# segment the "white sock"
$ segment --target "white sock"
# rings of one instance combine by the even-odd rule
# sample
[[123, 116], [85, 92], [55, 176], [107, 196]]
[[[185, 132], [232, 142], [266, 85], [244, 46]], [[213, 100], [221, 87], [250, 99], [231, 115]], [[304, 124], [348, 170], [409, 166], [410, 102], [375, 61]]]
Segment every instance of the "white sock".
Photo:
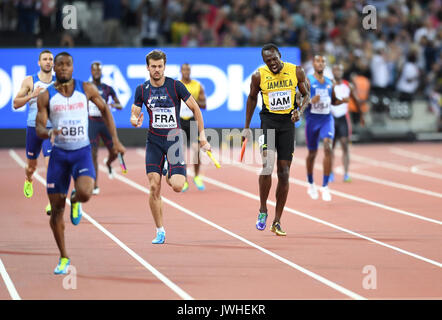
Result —
[[159, 232], [164, 232], [165, 234], [165, 230], [164, 227], [161, 227], [156, 229], [158, 233]]

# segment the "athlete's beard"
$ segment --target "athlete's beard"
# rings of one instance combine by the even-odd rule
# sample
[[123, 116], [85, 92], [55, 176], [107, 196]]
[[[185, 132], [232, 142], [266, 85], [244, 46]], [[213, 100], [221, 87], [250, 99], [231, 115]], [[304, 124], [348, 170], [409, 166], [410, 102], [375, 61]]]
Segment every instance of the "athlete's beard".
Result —
[[46, 74], [52, 73], [52, 67], [48, 70], [46, 70], [42, 68], [41, 67], [41, 71]]
[[61, 79], [57, 78], [57, 82], [60, 84], [65, 84], [69, 82], [72, 78], [66, 79]]

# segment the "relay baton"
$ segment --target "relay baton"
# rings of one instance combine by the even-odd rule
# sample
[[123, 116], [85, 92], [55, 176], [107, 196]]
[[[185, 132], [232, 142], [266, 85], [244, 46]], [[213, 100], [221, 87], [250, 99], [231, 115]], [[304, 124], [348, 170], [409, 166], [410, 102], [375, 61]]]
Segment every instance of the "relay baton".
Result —
[[120, 153], [118, 153], [118, 157], [119, 161], [123, 174], [126, 174], [127, 173], [127, 169], [124, 161], [123, 155]]
[[244, 161], [243, 160], [244, 155], [246, 146], [248, 141], [248, 140], [249, 139], [245, 138], [242, 145], [240, 156], [240, 162]]
[[219, 163], [214, 157], [211, 152], [212, 151], [206, 151], [207, 154], [214, 164], [215, 164], [216, 168], [220, 168], [221, 167]]

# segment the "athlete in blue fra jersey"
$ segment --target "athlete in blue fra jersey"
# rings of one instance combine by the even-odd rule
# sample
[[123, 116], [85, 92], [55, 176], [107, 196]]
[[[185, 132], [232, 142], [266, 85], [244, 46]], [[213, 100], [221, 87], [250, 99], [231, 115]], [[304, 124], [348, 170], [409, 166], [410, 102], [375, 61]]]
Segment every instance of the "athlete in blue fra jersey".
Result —
[[[73, 177], [75, 185], [70, 197], [71, 207], [71, 221], [75, 226], [79, 223], [82, 215], [80, 203], [88, 201], [91, 196], [94, 184], [95, 172], [92, 160], [91, 149], [88, 134], [88, 100], [92, 101], [100, 110], [112, 136], [114, 144], [113, 153], [125, 153], [125, 148], [119, 141], [112, 115], [108, 107], [104, 102], [96, 88], [93, 84], [72, 79], [73, 67], [73, 60], [71, 55], [65, 51], [57, 55], [54, 60], [54, 69], [56, 76], [56, 80], [54, 84], [48, 87], [46, 91], [39, 96], [37, 101], [38, 111], [36, 119], [36, 131], [38, 136], [43, 139], [51, 139], [53, 146], [47, 172], [47, 191], [52, 208], [50, 223], [60, 254], [59, 263], [53, 272], [57, 274], [66, 274], [70, 261], [65, 245], [64, 236], [64, 222], [63, 215], [71, 177]], [[48, 119], [53, 123], [53, 128], [49, 130], [45, 126]]]
[[323, 178], [323, 182], [321, 190], [323, 201], [331, 201], [331, 195], [328, 186], [328, 182], [331, 169], [332, 146], [334, 137], [334, 120], [331, 111], [331, 105], [337, 105], [343, 103], [348, 102], [348, 98], [340, 100], [335, 97], [333, 81], [323, 75], [326, 63], [325, 57], [321, 55], [315, 55], [313, 62], [314, 74], [308, 76], [308, 84], [310, 88], [311, 102], [305, 110], [305, 118], [306, 122], [305, 129], [308, 154], [306, 161], [307, 173], [308, 183], [309, 181], [308, 193], [312, 199], [318, 199], [318, 194], [313, 179], [313, 174], [314, 162], [317, 152], [319, 141], [322, 140], [324, 145]]
[[[51, 150], [51, 144], [49, 139], [41, 139], [36, 135], [35, 126], [35, 122], [37, 111], [37, 98], [39, 94], [45, 90], [48, 86], [54, 82], [55, 78], [52, 74], [53, 62], [53, 54], [48, 50], [44, 50], [40, 53], [38, 63], [41, 71], [36, 74], [26, 77], [23, 81], [21, 87], [13, 101], [13, 105], [14, 109], [18, 109], [24, 106], [28, 103], [28, 111], [26, 133], [26, 153], [27, 161], [25, 169], [25, 180], [23, 189], [25, 197], [31, 198], [33, 194], [33, 175], [37, 168], [37, 160], [42, 150], [45, 161], [45, 166], [47, 167]], [[46, 213], [50, 216], [51, 208], [49, 203], [46, 208]], [[49, 121], [48, 127], [52, 126]]]
[[210, 145], [207, 141], [204, 131], [203, 117], [196, 101], [182, 83], [164, 75], [166, 60], [166, 54], [159, 50], [152, 50], [146, 57], [146, 64], [151, 78], [136, 88], [134, 103], [132, 106], [130, 122], [135, 127], [141, 127], [143, 120], [142, 108], [144, 104], [149, 115], [149, 127], [146, 146], [146, 170], [150, 187], [149, 204], [157, 229], [156, 237], [151, 243], [156, 244], [163, 244], [165, 240], [165, 231], [163, 225], [163, 212], [160, 192], [161, 188], [161, 175], [166, 155], [169, 166], [166, 182], [172, 187], [175, 192], [181, 192], [185, 182], [186, 176], [185, 158], [183, 153], [184, 149], [182, 131], [180, 127], [180, 106], [182, 99], [193, 113], [198, 126], [200, 146], [203, 151], [210, 151]]

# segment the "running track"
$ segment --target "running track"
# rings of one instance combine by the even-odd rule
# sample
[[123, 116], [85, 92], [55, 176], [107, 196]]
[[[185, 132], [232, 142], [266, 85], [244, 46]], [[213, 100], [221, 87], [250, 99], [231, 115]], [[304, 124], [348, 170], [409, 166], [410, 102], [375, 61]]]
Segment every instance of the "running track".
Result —
[[[123, 176], [115, 163], [117, 178], [110, 181], [102, 165], [99, 178], [101, 193], [82, 206], [86, 214], [76, 228], [70, 223], [67, 204], [65, 214], [67, 247], [76, 271], [76, 289], [63, 289], [64, 276], [54, 276], [52, 272], [58, 260], [58, 252], [44, 210], [47, 200], [44, 185], [45, 170], [41, 161], [34, 185], [34, 197], [26, 200], [22, 194], [24, 149], [4, 149], [0, 151], [1, 193], [2, 207], [0, 215], [0, 299], [254, 299], [442, 299], [442, 149], [439, 143], [408, 144], [352, 145], [351, 183], [342, 183], [340, 156], [336, 158], [336, 181], [331, 184], [333, 200], [329, 203], [311, 200], [306, 193], [304, 160], [306, 153], [305, 147], [298, 147], [292, 164], [289, 196], [281, 223], [288, 237], [277, 237], [267, 229], [261, 233], [254, 228], [258, 206], [257, 164], [240, 164], [221, 160], [222, 168], [217, 170], [212, 164], [205, 164], [202, 169], [206, 179], [206, 191], [200, 193], [192, 184], [185, 194], [176, 194], [163, 182], [164, 217], [167, 236], [165, 245], [155, 246], [151, 244], [155, 228], [148, 206], [147, 181], [145, 174], [143, 149], [129, 148], [125, 157], [128, 173]], [[273, 220], [276, 182], [275, 176], [269, 199], [269, 222]], [[322, 149], [316, 161], [315, 180], [317, 184], [322, 180]], [[376, 277], [376, 288], [366, 289], [367, 276]], [[104, 149], [99, 152], [100, 164], [107, 153]]]

